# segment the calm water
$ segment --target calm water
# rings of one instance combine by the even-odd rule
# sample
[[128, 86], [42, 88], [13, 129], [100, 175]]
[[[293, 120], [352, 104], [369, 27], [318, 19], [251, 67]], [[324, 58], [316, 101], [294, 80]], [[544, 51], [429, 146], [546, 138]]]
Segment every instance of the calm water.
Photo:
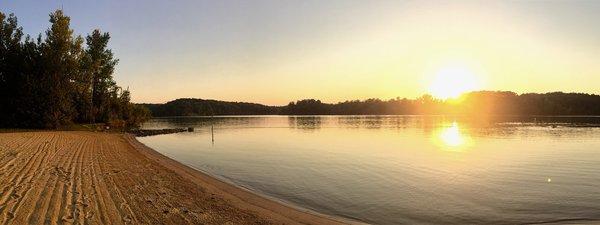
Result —
[[468, 118], [403, 116], [344, 116], [298, 117], [277, 116], [269, 117], [161, 118], [145, 123], [145, 128], [196, 127], [196, 132], [164, 135], [139, 138], [141, 142], [174, 159], [225, 180], [288, 203], [326, 214], [344, 217], [375, 224], [424, 223], [452, 224], [493, 223], [514, 224], [548, 222], [594, 223], [600, 221], [600, 128], [593, 127], [600, 122], [600, 118], [541, 117], [535, 118], [493, 118], [474, 120]]

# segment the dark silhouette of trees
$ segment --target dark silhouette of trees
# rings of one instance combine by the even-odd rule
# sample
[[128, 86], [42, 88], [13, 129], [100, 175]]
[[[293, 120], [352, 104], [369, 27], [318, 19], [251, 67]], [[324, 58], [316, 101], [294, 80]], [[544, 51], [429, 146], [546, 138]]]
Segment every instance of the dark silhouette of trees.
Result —
[[110, 104], [111, 97], [110, 88], [116, 85], [116, 84], [112, 77], [114, 69], [118, 62], [118, 60], [114, 59], [112, 51], [106, 47], [111, 36], [107, 33], [102, 33], [96, 29], [89, 35], [86, 38], [87, 47], [85, 51], [85, 56], [82, 61], [82, 65], [88, 82], [87, 84], [91, 91], [89, 92], [89, 116], [93, 123], [95, 120], [106, 121], [110, 119]]
[[22, 47], [21, 42], [23, 35], [22, 28], [18, 27], [17, 18], [12, 14], [7, 17], [5, 14], [0, 13], [0, 97], [0, 116], [9, 120], [15, 120], [16, 115], [12, 114], [12, 109], [16, 109], [18, 102], [15, 98], [19, 93], [19, 88], [13, 84], [23, 82], [24, 77], [20, 76], [20, 72], [18, 68], [23, 64], [22, 55]]
[[553, 92], [544, 94], [530, 93], [519, 95], [512, 92], [502, 92], [480, 91], [478, 92], [472, 92], [464, 95], [461, 103], [454, 107], [455, 113], [468, 114], [473, 114], [478, 113], [485, 114], [508, 115], [600, 115], [600, 96], [580, 93], [571, 93]]
[[40, 34], [36, 40], [24, 35], [14, 15], [0, 14], [0, 118], [0, 127], [24, 127], [57, 128], [75, 123], [99, 122], [125, 126], [135, 126], [149, 116], [149, 111], [137, 105], [130, 103], [129, 91], [122, 91], [111, 78], [117, 61], [107, 45], [110, 38], [109, 34], [94, 30], [86, 39], [86, 47], [82, 37], [73, 35], [74, 31], [70, 27], [70, 18], [59, 9], [49, 15], [50, 28], [46, 30], [44, 39]]
[[178, 99], [162, 104], [140, 104], [146, 107], [151, 111], [153, 116], [161, 117], [172, 116], [200, 116], [223, 115], [270, 115], [279, 113], [279, 107], [275, 107], [252, 103], [236, 102], [229, 102], [213, 100], [193, 99]]
[[67, 124], [72, 120], [72, 115], [76, 115], [74, 100], [78, 100], [73, 97], [79, 97], [77, 92], [81, 87], [82, 75], [79, 71], [79, 62], [82, 56], [82, 37], [73, 37], [73, 31], [70, 27], [70, 18], [66, 16], [59, 9], [50, 15], [51, 28], [46, 31], [46, 39], [41, 43], [42, 75], [40, 81], [45, 88], [41, 89], [42, 93], [46, 98], [44, 110], [42, 114], [44, 123], [44, 127], [58, 127], [63, 124]]
[[475, 116], [484, 115], [513, 115], [518, 116], [541, 115], [600, 115], [600, 96], [580, 93], [569, 93], [555, 92], [543, 94], [528, 93], [519, 95], [512, 92], [490, 91], [478, 91], [465, 94], [458, 99], [440, 100], [427, 94], [415, 99], [398, 98], [385, 101], [377, 99], [358, 100], [341, 102], [334, 104], [324, 103], [319, 100], [309, 99], [292, 102], [285, 106], [270, 106], [248, 103], [226, 102], [213, 100], [191, 99], [179, 99], [163, 104], [145, 104], [151, 111], [154, 116], [202, 116], [211, 115], [211, 111], [216, 115], [274, 115], [278, 114], [289, 115], [471, 115]]
[[294, 103], [294, 102], [289, 103], [285, 108], [283, 112], [284, 114], [307, 115], [322, 115], [331, 114], [331, 109], [332, 105], [323, 103], [319, 100], [309, 99], [301, 100]]

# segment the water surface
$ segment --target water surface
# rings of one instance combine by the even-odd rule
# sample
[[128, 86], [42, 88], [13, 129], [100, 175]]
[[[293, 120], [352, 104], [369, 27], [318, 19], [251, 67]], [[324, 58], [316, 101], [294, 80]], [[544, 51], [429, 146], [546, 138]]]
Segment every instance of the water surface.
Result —
[[164, 135], [138, 138], [143, 143], [167, 156], [224, 180], [291, 204], [329, 215], [340, 216], [374, 224], [425, 223], [452, 224], [479, 223], [517, 224], [551, 222], [597, 222], [600, 217], [600, 128], [595, 127], [600, 121], [598, 117], [515, 117], [474, 119], [462, 117], [426, 116], [309, 116], [303, 117], [266, 116], [262, 117], [214, 117], [157, 118], [143, 125], [145, 129], [183, 127], [195, 127], [195, 132]]

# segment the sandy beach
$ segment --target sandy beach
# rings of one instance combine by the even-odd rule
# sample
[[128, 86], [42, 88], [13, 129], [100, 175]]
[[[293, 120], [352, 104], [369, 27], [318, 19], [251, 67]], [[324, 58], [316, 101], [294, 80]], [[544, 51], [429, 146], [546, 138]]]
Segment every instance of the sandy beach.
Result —
[[79, 131], [50, 131], [36, 132], [0, 133], [0, 224], [343, 224], [338, 220], [298, 210], [260, 196], [213, 178], [170, 159], [143, 145], [130, 135], [115, 133], [99, 133]]

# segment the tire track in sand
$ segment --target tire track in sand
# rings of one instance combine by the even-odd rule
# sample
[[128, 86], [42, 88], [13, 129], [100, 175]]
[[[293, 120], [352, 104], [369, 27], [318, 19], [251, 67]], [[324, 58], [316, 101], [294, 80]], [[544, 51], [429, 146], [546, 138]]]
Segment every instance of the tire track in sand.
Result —
[[[44, 151], [44, 145], [40, 144], [36, 146], [35, 143], [39, 143], [40, 137], [37, 142], [33, 141], [31, 143], [33, 144], [31, 148], [36, 150], [30, 152], [30, 154], [23, 154], [23, 156], [29, 156], [24, 159], [25, 162], [19, 170], [13, 170], [10, 176], [8, 184], [8, 189], [4, 189], [3, 196], [1, 200], [3, 206], [2, 211], [3, 220], [1, 224], [5, 224], [12, 220], [15, 216], [15, 210], [21, 203], [25, 194], [30, 190], [32, 186], [31, 184], [33, 179], [37, 178], [40, 174], [36, 172], [41, 168], [44, 158], [48, 155], [48, 151]], [[44, 136], [37, 136], [42, 137]]]

